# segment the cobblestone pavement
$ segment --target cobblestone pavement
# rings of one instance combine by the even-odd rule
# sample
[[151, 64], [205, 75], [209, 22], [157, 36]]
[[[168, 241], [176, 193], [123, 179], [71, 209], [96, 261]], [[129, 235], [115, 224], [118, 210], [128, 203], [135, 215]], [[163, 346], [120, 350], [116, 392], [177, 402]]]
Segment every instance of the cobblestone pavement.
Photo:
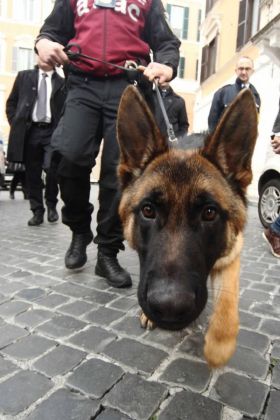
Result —
[[[128, 249], [120, 257], [121, 263], [133, 274], [134, 288], [127, 290], [119, 290], [107, 286], [104, 280], [93, 274], [97, 248], [93, 245], [88, 247], [89, 261], [82, 272], [72, 273], [64, 269], [64, 254], [70, 240], [70, 231], [60, 223], [52, 225], [46, 222], [40, 227], [28, 227], [26, 222], [31, 215], [28, 202], [23, 200], [21, 192], [17, 191], [15, 200], [9, 200], [7, 191], [0, 193], [0, 419], [59, 420], [177, 420], [230, 420], [249, 419], [280, 420], [280, 261], [271, 255], [261, 236], [262, 230], [255, 205], [250, 206], [242, 262], [240, 312], [241, 324], [237, 351], [227, 367], [213, 371], [209, 371], [202, 354], [203, 331], [204, 325], [203, 316], [192, 328], [179, 332], [170, 332], [161, 330], [147, 331], [140, 328], [137, 316], [139, 311], [136, 296], [138, 265], [136, 254]], [[96, 196], [97, 187], [93, 186], [91, 195]], [[211, 313], [208, 306], [204, 313]]]

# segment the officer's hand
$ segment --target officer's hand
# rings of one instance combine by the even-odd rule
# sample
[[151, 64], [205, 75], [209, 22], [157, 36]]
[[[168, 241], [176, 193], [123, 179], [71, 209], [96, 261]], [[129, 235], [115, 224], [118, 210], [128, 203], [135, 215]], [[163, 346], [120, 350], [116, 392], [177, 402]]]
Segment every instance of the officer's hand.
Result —
[[280, 136], [276, 136], [276, 134], [273, 139], [271, 141], [272, 148], [274, 152], [274, 153], [279, 154], [280, 154]]
[[172, 78], [173, 73], [173, 69], [170, 66], [162, 64], [155, 62], [150, 62], [147, 67], [141, 66], [138, 67], [139, 70], [143, 72], [143, 73], [151, 82], [155, 80], [153, 79], [158, 79], [159, 84], [170, 81]]
[[64, 50], [64, 46], [56, 42], [46, 39], [40, 39], [36, 44], [36, 49], [37, 47], [38, 54], [42, 61], [54, 67], [55, 66], [59, 66], [69, 62], [69, 60], [66, 54], [63, 50]]

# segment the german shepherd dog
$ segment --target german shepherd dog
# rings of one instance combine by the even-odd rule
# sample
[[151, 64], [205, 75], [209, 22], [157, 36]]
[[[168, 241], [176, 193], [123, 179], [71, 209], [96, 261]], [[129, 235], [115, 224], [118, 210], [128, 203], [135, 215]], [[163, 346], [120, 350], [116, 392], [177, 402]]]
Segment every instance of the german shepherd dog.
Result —
[[257, 115], [254, 100], [249, 90], [243, 90], [225, 112], [214, 133], [206, 138], [204, 146], [199, 149], [183, 150], [169, 148], [167, 141], [163, 138], [151, 112], [142, 96], [135, 87], [130, 86], [125, 90], [120, 103], [117, 122], [117, 130], [120, 149], [120, 161], [118, 171], [122, 194], [119, 210], [124, 229], [124, 234], [131, 247], [138, 252], [140, 263], [140, 279], [138, 289], [138, 300], [143, 312], [140, 317], [141, 325], [148, 328], [156, 325], [162, 328], [174, 330], [184, 328], [199, 316], [208, 301], [207, 278], [211, 278], [213, 289], [218, 291], [215, 297], [214, 308], [205, 337], [204, 354], [209, 366], [218, 367], [226, 364], [235, 351], [239, 325], [238, 305], [239, 293], [240, 258], [243, 242], [243, 231], [246, 221], [246, 188], [252, 180], [251, 160], [257, 136]]

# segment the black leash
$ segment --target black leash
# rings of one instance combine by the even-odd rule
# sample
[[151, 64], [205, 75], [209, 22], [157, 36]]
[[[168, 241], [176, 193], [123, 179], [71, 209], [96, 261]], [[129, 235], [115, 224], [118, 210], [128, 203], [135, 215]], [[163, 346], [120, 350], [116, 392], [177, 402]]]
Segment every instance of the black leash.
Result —
[[[127, 60], [124, 66], [119, 65], [109, 62], [105, 60], [95, 58], [82, 53], [81, 46], [75, 43], [72, 43], [67, 45], [64, 49], [64, 51], [68, 57], [72, 61], [81, 61], [85, 62], [88, 60], [102, 63], [106, 65], [111, 66], [124, 71], [129, 72], [131, 77], [133, 72], [135, 73], [135, 80], [136, 78], [136, 74], [139, 72], [137, 63], [131, 60]], [[154, 80], [155, 89], [158, 101], [163, 115], [167, 130], [168, 140], [171, 142], [177, 141], [173, 128], [172, 124], [170, 122], [165, 109], [161, 94], [160, 93], [157, 80]]]
[[165, 109], [162, 97], [160, 93], [157, 80], [154, 81], [155, 89], [156, 93], [159, 104], [163, 115], [167, 130], [168, 138], [168, 139], [170, 142], [174, 142], [178, 140], [174, 132], [173, 126], [172, 125], [169, 120], [168, 116]]

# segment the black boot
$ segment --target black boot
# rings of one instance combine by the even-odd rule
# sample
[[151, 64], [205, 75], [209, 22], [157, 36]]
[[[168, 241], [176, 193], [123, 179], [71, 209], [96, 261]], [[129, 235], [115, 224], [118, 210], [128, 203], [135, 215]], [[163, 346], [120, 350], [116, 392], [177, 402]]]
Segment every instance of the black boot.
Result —
[[118, 288], [122, 288], [131, 287], [132, 283], [131, 277], [127, 271], [120, 266], [118, 261], [116, 255], [107, 255], [100, 252], [98, 254], [97, 263], [95, 269], [95, 274], [105, 278], [107, 282], [110, 286]]
[[48, 207], [47, 210], [47, 216], [48, 222], [53, 223], [57, 221], [58, 221], [59, 217], [58, 213], [55, 207]]
[[87, 260], [87, 256], [86, 251], [87, 245], [93, 240], [93, 236], [92, 232], [90, 232], [79, 234], [73, 232], [72, 239], [70, 246], [66, 253], [65, 258], [65, 264], [66, 268], [71, 269], [75, 269], [80, 268], [84, 266]]
[[44, 220], [44, 216], [42, 212], [34, 212], [34, 214], [32, 218], [28, 221], [28, 226], [38, 226], [42, 224]]
[[14, 192], [10, 192], [10, 199], [15, 199]]

